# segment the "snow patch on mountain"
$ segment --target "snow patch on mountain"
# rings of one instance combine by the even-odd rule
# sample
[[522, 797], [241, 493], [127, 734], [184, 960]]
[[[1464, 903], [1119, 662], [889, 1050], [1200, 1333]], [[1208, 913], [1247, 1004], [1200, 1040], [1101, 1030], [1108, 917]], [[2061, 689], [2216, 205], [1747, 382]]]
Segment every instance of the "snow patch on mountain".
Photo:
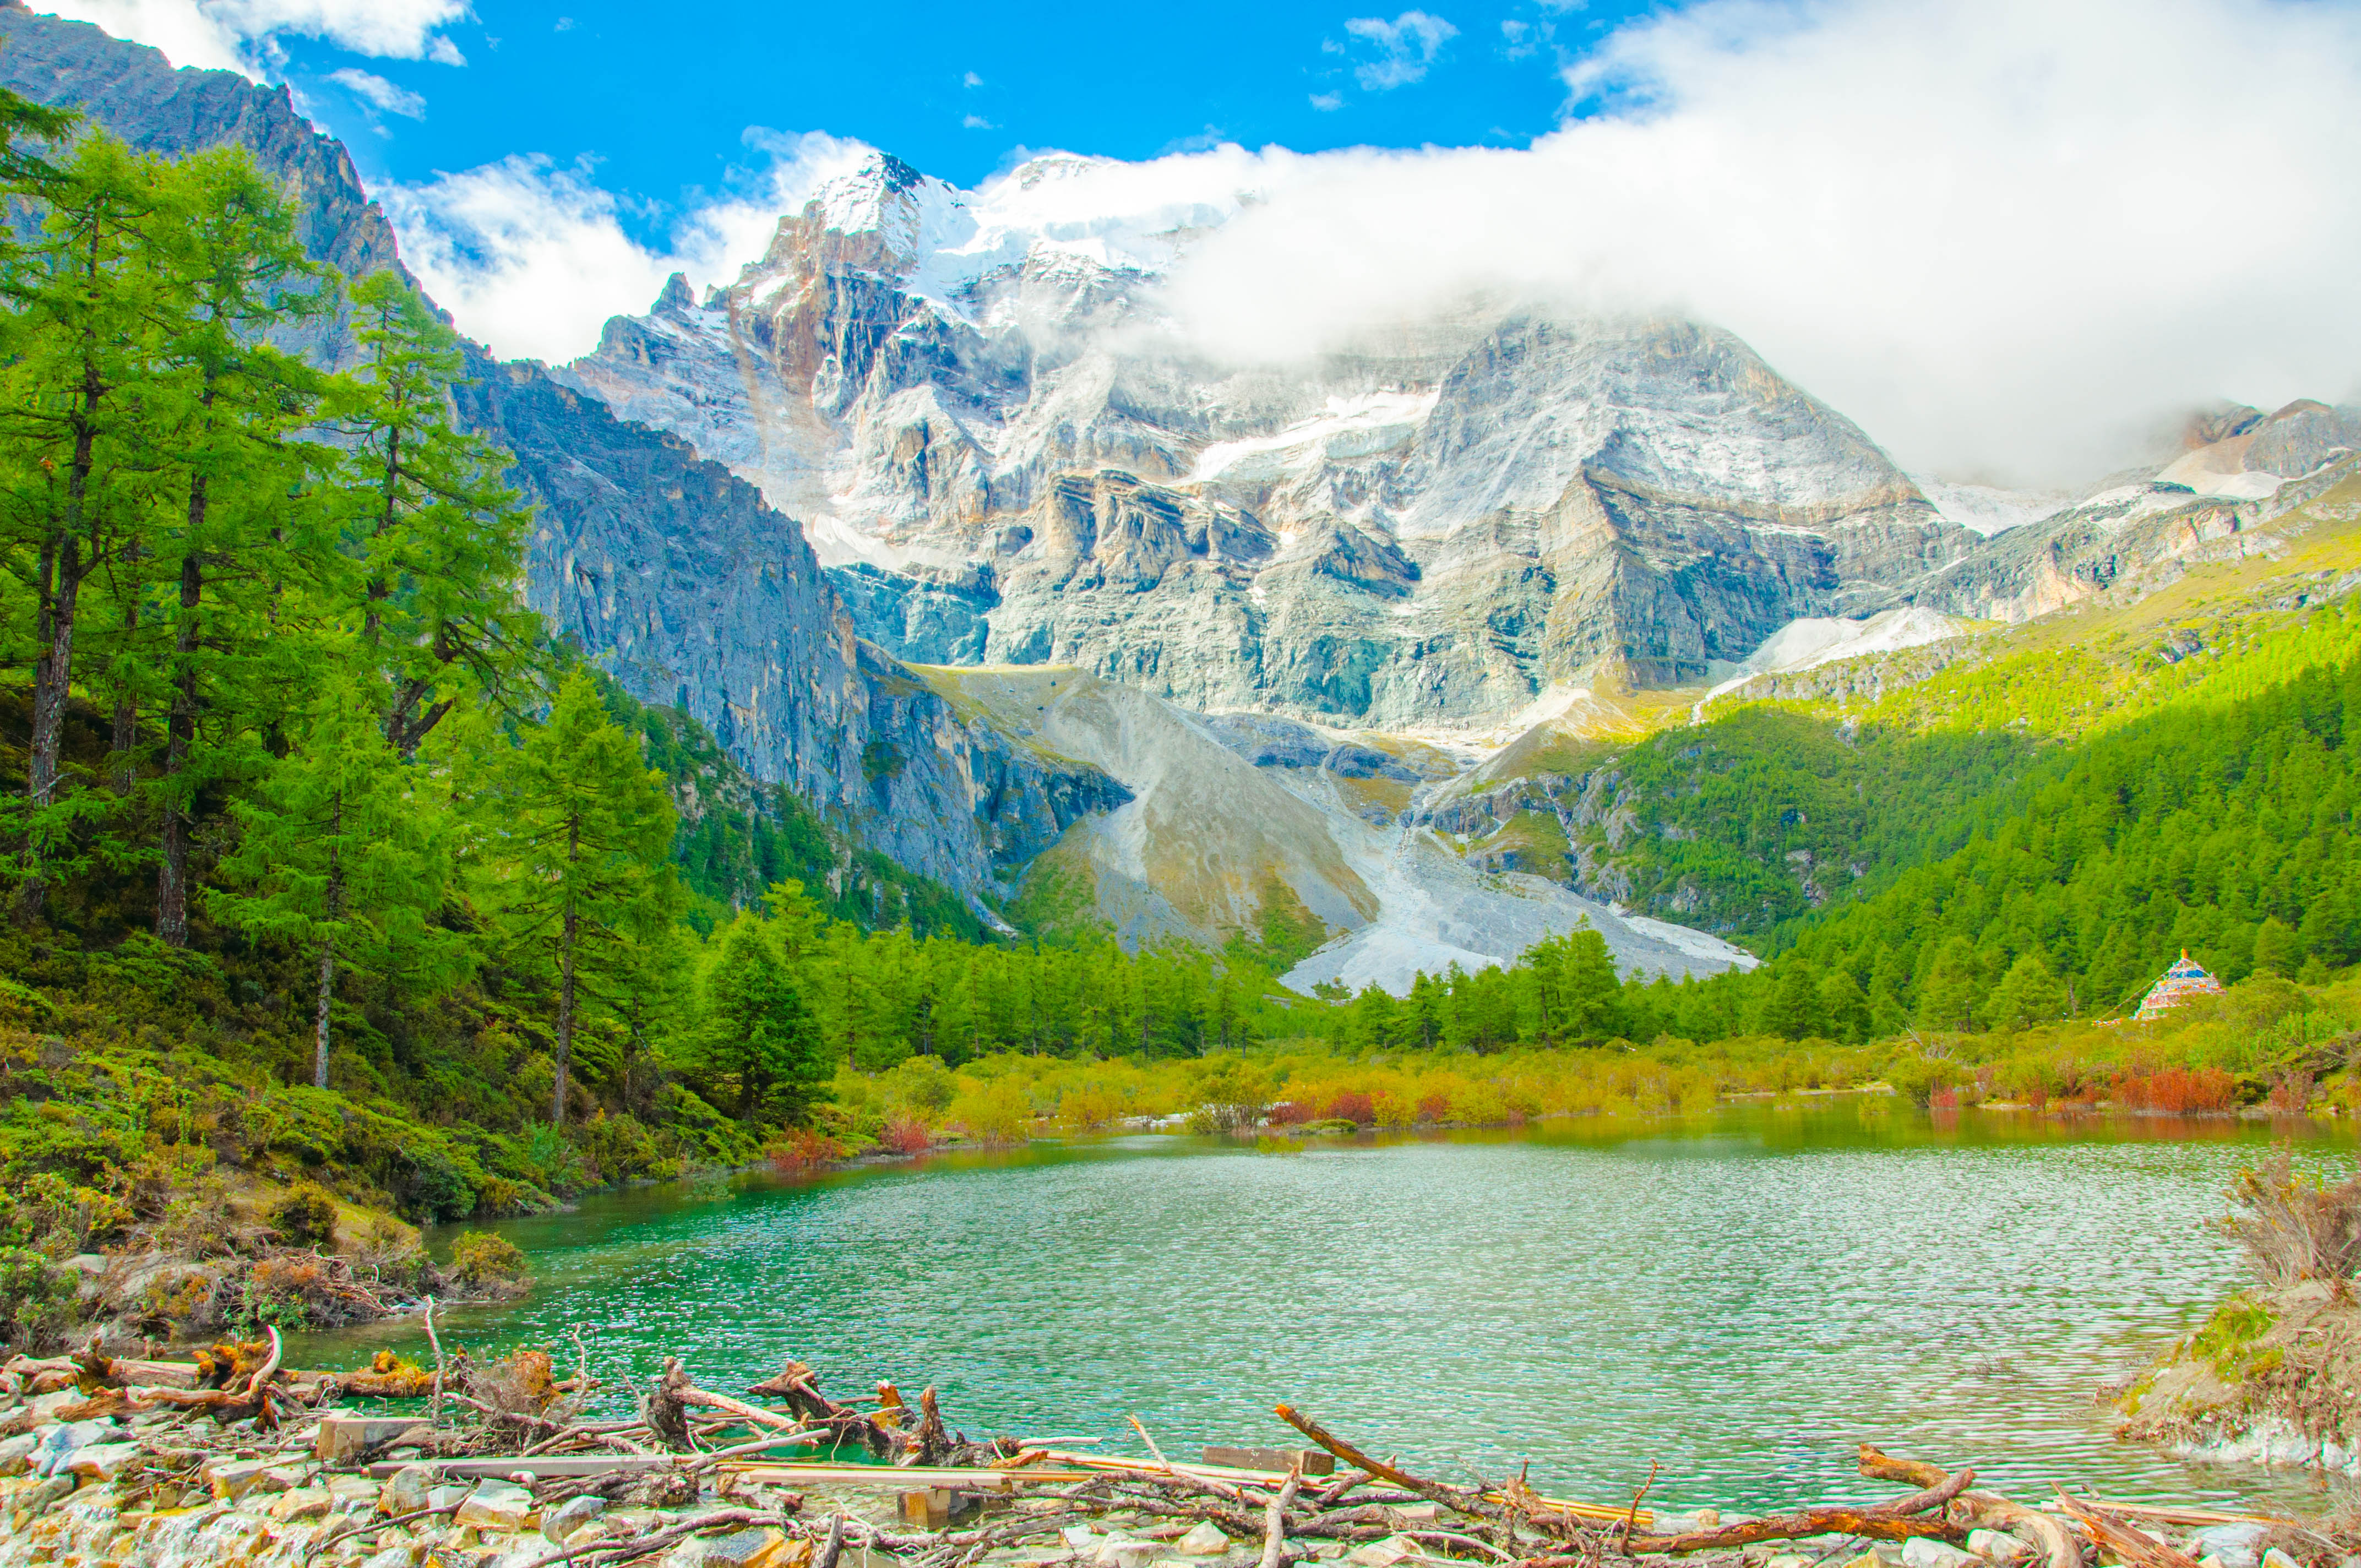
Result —
[[1331, 461], [1361, 458], [1400, 446], [1411, 440], [1438, 403], [1439, 389], [1421, 393], [1384, 390], [1350, 397], [1328, 397], [1323, 414], [1267, 435], [1211, 444], [1201, 451], [1188, 479], [1200, 484], [1219, 477], [1259, 481], [1284, 479], [1302, 468], [1315, 468]]
[[1974, 483], [1952, 483], [1925, 473], [1908, 476], [1919, 490], [1944, 518], [1985, 537], [2045, 519], [2072, 504], [2072, 497], [2062, 492], [2011, 488]]
[[1736, 666], [1736, 672], [1709, 689], [1698, 707], [1759, 675], [1801, 671], [1836, 661], [1915, 647], [1962, 634], [1964, 628], [1957, 620], [1919, 606], [1907, 606], [1856, 620], [1835, 618], [1804, 618], [1789, 622]]

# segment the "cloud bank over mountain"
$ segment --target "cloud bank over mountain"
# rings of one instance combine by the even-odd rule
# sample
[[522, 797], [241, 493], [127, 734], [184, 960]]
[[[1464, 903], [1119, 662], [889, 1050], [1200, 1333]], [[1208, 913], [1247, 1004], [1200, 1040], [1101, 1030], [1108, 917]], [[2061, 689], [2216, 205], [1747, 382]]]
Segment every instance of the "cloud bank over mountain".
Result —
[[607, 317], [644, 308], [675, 270], [701, 283], [724, 280], [761, 251], [780, 213], [798, 208], [818, 182], [851, 166], [866, 149], [822, 135], [779, 138], [760, 132], [749, 134], [771, 165], [748, 196], [701, 206], [680, 219], [664, 251], [651, 250], [625, 234], [619, 198], [595, 184], [595, 169], [560, 167], [544, 158], [523, 154], [423, 183], [385, 185], [377, 193], [401, 237], [405, 260], [464, 328], [504, 356], [561, 362], [590, 348]]
[[2003, 466], [2027, 478], [2077, 473], [2119, 451], [2147, 416], [2226, 394], [2268, 406], [2297, 395], [2345, 396], [2361, 373], [2361, 323], [2348, 264], [2361, 240], [2361, 189], [2348, 176], [2361, 148], [2361, 20], [2354, 8], [2242, 0], [1949, 0], [1779, 5], [1729, 0], [1624, 30], [1567, 74], [1580, 117], [1524, 150], [1362, 151], [1272, 161], [1270, 197], [1202, 244], [1176, 280], [1181, 311], [1208, 342], [1239, 356], [1301, 352], [1338, 339], [1363, 320], [1433, 308], [1475, 288], [1553, 296], [1580, 306], [1674, 307], [1733, 328], [1789, 375], [1853, 415], [1910, 463], [1960, 472]]
[[[2349, 275], [2361, 243], [2361, 9], [2277, 0], [1830, 0], [1804, 4], [1715, 1], [1618, 31], [1566, 71], [1569, 119], [1528, 148], [1295, 152], [1228, 147], [1105, 168], [1087, 184], [1109, 218], [1182, 205], [1218, 223], [1185, 238], [1169, 297], [1177, 319], [1209, 351], [1257, 360], [1313, 353], [1371, 322], [1438, 309], [1477, 291], [1543, 297], [1579, 308], [1675, 310], [1733, 328], [1792, 378], [1855, 417], [1911, 467], [2022, 481], [2070, 480], [2128, 457], [2175, 410], [2225, 395], [2268, 407], [2295, 396], [2349, 397], [2361, 378], [2361, 322]], [[664, 247], [637, 245], [594, 172], [523, 157], [386, 193], [408, 254], [464, 324], [504, 352], [559, 359], [589, 348], [608, 314], [644, 309], [669, 271], [721, 281], [759, 253], [774, 220], [861, 151], [836, 138], [749, 133], [768, 167], [729, 197], [679, 215]]]

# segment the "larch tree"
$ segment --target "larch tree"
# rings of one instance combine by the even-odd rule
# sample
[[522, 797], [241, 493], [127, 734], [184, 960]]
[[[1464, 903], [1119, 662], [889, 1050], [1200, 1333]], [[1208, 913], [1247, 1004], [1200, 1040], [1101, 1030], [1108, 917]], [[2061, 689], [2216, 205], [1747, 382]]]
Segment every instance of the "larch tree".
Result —
[[208, 899], [211, 917], [261, 939], [281, 941], [315, 958], [313, 1085], [328, 1086], [332, 1014], [340, 966], [385, 970], [401, 966], [446, 982], [466, 970], [469, 956], [462, 938], [437, 926], [452, 863], [452, 820], [435, 780], [394, 754], [369, 710], [346, 683], [325, 689], [293, 734], [294, 748], [234, 810], [241, 842], [219, 867], [225, 887]]
[[84, 587], [137, 533], [153, 477], [144, 417], [162, 332], [174, 305], [156, 232], [170, 221], [160, 191], [165, 165], [131, 153], [113, 138], [91, 135], [40, 184], [38, 240], [10, 256], [0, 278], [7, 310], [0, 313], [0, 426], [9, 566], [30, 592], [34, 680], [22, 831], [26, 848], [17, 905], [22, 919], [39, 919], [76, 807], [59, 799], [65, 718], [75, 675], [78, 623]]
[[287, 197], [240, 151], [222, 150], [183, 159], [175, 180], [183, 214], [173, 260], [187, 302], [177, 332], [164, 346], [170, 398], [159, 400], [164, 442], [180, 478], [175, 514], [155, 554], [169, 652], [155, 661], [168, 694], [165, 745], [154, 793], [159, 810], [156, 927], [159, 938], [176, 948], [189, 942], [191, 830], [195, 791], [230, 770], [258, 726], [277, 717], [280, 693], [304, 688], [313, 639], [296, 635], [301, 620], [317, 625], [334, 614], [337, 565], [334, 510], [312, 476], [325, 464], [324, 449], [293, 437], [319, 405], [323, 378], [266, 340], [269, 330], [325, 309], [333, 298], [327, 279], [305, 258]]
[[449, 389], [466, 369], [456, 334], [399, 275], [379, 270], [353, 286], [362, 357], [339, 422], [351, 434], [351, 531], [366, 580], [359, 633], [384, 682], [380, 718], [390, 744], [407, 757], [471, 689], [504, 704], [533, 662], [540, 641], [539, 622], [516, 596], [529, 513], [500, 481], [507, 453], [452, 425]]
[[482, 799], [484, 856], [504, 945], [521, 959], [555, 976], [556, 996], [552, 1124], [565, 1124], [574, 1036], [583, 998], [613, 989], [631, 960], [634, 937], [644, 923], [669, 923], [674, 872], [667, 860], [676, 817], [662, 774], [644, 764], [640, 738], [610, 723], [593, 677], [578, 668], [565, 678], [550, 712], [498, 766], [497, 784]]
[[707, 980], [705, 1058], [711, 1069], [738, 1078], [741, 1118], [753, 1118], [774, 1091], [782, 1091], [789, 1119], [801, 1119], [830, 1075], [833, 1058], [791, 970], [765, 923], [751, 912], [742, 912], [719, 935], [719, 949]]

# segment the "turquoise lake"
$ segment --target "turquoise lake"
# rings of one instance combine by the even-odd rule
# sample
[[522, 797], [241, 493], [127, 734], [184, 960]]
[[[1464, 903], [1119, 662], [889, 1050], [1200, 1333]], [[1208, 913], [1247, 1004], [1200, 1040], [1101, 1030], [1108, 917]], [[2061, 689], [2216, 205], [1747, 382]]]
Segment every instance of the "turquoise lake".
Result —
[[[2304, 1477], [2193, 1465], [2114, 1441], [2092, 1390], [2185, 1331], [2243, 1277], [2234, 1249], [2209, 1229], [2235, 1168], [2290, 1136], [2316, 1168], [2350, 1165], [2354, 1144], [2314, 1124], [2049, 1118], [1975, 1111], [1934, 1120], [1872, 1101], [1798, 1107], [1744, 1104], [1677, 1124], [1557, 1124], [1510, 1132], [1314, 1143], [1294, 1153], [1151, 1135], [941, 1157], [800, 1181], [749, 1176], [719, 1199], [675, 1187], [597, 1195], [571, 1212], [497, 1227], [528, 1252], [536, 1286], [522, 1303], [452, 1314], [446, 1335], [478, 1347], [561, 1343], [577, 1326], [614, 1389], [676, 1351], [707, 1386], [734, 1392], [799, 1356], [839, 1395], [934, 1383], [955, 1428], [1104, 1439], [1104, 1452], [1141, 1452], [1124, 1418], [1136, 1413], [1172, 1454], [1209, 1442], [1284, 1442], [1270, 1406], [1286, 1399], [1367, 1447], [1445, 1476], [1499, 1475], [1529, 1460], [1536, 1485], [1596, 1500], [1624, 1501], [1656, 1461], [1655, 1500], [1744, 1508], [1880, 1493], [1852, 1475], [1857, 1442], [1978, 1472], [2030, 1500], [2059, 1480], [2120, 1497], [2302, 1501], [2318, 1494]], [[298, 1363], [350, 1365], [381, 1344], [422, 1354], [424, 1336], [412, 1321], [307, 1339]]]

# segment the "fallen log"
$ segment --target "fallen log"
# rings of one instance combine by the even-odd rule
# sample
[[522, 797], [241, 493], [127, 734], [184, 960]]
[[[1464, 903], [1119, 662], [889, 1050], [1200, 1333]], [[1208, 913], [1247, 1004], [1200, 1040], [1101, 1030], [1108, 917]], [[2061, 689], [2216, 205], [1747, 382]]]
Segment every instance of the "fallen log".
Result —
[[[1632, 1534], [1627, 1547], [1631, 1553], [1677, 1553], [1739, 1547], [1763, 1541], [1840, 1534], [1873, 1540], [1899, 1541], [1924, 1537], [1955, 1543], [1964, 1540], [1967, 1530], [1944, 1519], [1876, 1514], [1857, 1507], [1835, 1506], [1808, 1508], [1714, 1529], [1667, 1535]], [[1553, 1562], [1573, 1564], [1584, 1559], [1570, 1557], [1559, 1559], [1529, 1559], [1528, 1563]]]
[[[1664, 1535], [1624, 1533], [1616, 1547], [1622, 1554], [1676, 1553], [1741, 1547], [1763, 1541], [1840, 1534], [1889, 1541], [1927, 1537], [1955, 1542], [1965, 1539], [1967, 1530], [1941, 1517], [1922, 1517], [1943, 1508], [1965, 1488], [1975, 1475], [1971, 1468], [1948, 1476], [1935, 1470], [1939, 1483], [1909, 1496], [1872, 1506], [1837, 1505], [1815, 1507], [1711, 1529]], [[1571, 1568], [1597, 1563], [1595, 1552], [1524, 1559], [1523, 1568]]]
[[1264, 1536], [1258, 1568], [1280, 1568], [1287, 1533], [1287, 1513], [1294, 1502], [1301, 1483], [1301, 1466], [1300, 1463], [1292, 1467], [1281, 1487], [1272, 1497], [1266, 1515]]
[[[678, 1390], [677, 1397], [684, 1405], [721, 1410], [750, 1423], [789, 1431], [801, 1431], [805, 1425], [792, 1417], [760, 1408], [741, 1400], [690, 1385]], [[807, 1435], [815, 1444], [827, 1432], [816, 1430]]]
[[[1971, 1529], [1989, 1529], [2011, 1534], [2043, 1554], [2046, 1568], [2081, 1568], [2081, 1547], [2058, 1519], [1992, 1492], [1960, 1492], [1949, 1512]], [[1861, 1443], [1858, 1452], [1858, 1470], [1864, 1477], [1927, 1486], [1944, 1475], [1940, 1468], [1928, 1463], [1898, 1459], [1885, 1454], [1870, 1443]]]
[[2196, 1559], [2156, 1540], [2135, 1527], [2113, 1518], [2102, 1510], [2073, 1499], [2059, 1489], [2057, 1496], [2063, 1510], [2084, 1528], [2098, 1545], [2132, 1568], [2200, 1568]]
[[1476, 1489], [1427, 1481], [1377, 1460], [1331, 1434], [1317, 1422], [1282, 1403], [1274, 1408], [1278, 1415], [1312, 1442], [1347, 1464], [1401, 1486], [1440, 1505], [1471, 1516], [1495, 1519], [1502, 1519], [1505, 1511]]

